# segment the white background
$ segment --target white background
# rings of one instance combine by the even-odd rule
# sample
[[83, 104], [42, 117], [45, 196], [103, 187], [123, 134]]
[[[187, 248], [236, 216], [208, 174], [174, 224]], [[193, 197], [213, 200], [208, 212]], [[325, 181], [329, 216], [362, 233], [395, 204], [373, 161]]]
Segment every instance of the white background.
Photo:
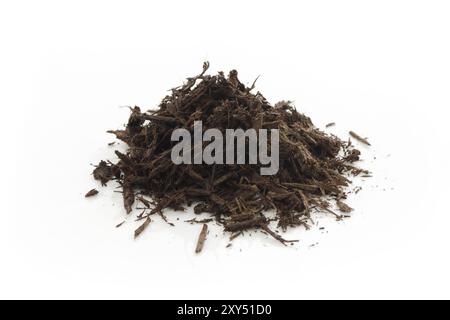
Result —
[[[127, 1], [2, 1], [0, 5], [0, 117], [1, 121], [0, 260], [0, 298], [255, 298], [449, 298], [450, 241], [448, 109], [450, 105], [450, 3], [446, 1]], [[241, 81], [250, 85], [259, 74], [258, 88], [269, 101], [294, 100], [298, 110], [310, 116], [319, 128], [332, 121], [338, 125], [330, 131], [346, 139], [350, 129], [370, 138], [373, 148], [361, 147], [366, 161], [360, 165], [374, 172], [374, 178], [355, 182], [364, 189], [348, 202], [356, 209], [351, 219], [338, 223], [331, 217], [319, 216], [314, 230], [294, 229], [284, 237], [300, 239], [300, 244], [287, 248], [261, 234], [245, 235], [226, 250], [227, 236], [213, 225], [202, 254], [194, 255], [195, 243], [201, 226], [182, 223], [192, 214], [166, 214], [177, 225], [173, 228], [156, 219], [136, 242], [132, 237], [136, 225], [130, 220], [119, 230], [113, 227], [125, 217], [120, 194], [114, 192], [114, 185], [102, 189], [91, 177], [92, 164], [106, 158], [115, 159], [112, 148], [106, 145], [114, 139], [104, 131], [123, 127], [128, 115], [127, 105], [155, 108], [168, 89], [179, 85], [184, 78], [198, 73], [204, 60], [211, 61], [211, 72], [239, 69]], [[96, 198], [84, 199], [84, 194], [94, 186], [102, 192]]]

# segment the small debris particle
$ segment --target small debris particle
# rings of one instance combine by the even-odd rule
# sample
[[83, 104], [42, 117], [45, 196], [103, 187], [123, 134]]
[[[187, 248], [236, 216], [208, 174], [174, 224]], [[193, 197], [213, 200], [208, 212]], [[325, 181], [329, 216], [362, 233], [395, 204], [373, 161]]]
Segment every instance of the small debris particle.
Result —
[[351, 137], [352, 137], [358, 141], [369, 146], [371, 146], [371, 144], [366, 140], [368, 139], [363, 138], [359, 135], [352, 131], [349, 132], [349, 133]]
[[90, 190], [88, 193], [87, 192], [85, 196], [86, 198], [95, 196], [96, 195], [100, 192], [99, 191], [95, 189]]
[[208, 231], [208, 225], [206, 224], [204, 224], [200, 233], [197, 243], [195, 252], [197, 253], [197, 254], [201, 252], [204, 246], [204, 245]]
[[116, 228], [118, 228], [122, 226], [124, 224], [125, 224], [126, 221], [122, 221], [122, 222], [116, 225]]
[[339, 200], [336, 202], [338, 207], [340, 211], [345, 213], [349, 213], [353, 211], [353, 208], [350, 207], [345, 203], [340, 200]]
[[152, 220], [148, 217], [147, 217], [143, 224], [138, 228], [135, 231], [135, 233], [134, 237], [135, 239], [147, 228], [151, 221]]

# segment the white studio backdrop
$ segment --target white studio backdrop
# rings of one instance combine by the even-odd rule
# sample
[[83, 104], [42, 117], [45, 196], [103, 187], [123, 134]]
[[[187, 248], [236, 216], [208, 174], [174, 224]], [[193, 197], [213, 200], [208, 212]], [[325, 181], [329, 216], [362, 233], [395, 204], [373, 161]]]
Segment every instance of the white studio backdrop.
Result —
[[[450, 277], [448, 188], [448, 124], [450, 101], [450, 4], [446, 1], [3, 1], [0, 5], [0, 105], [2, 144], [0, 162], [4, 179], [0, 192], [0, 298], [116, 298], [133, 299], [195, 298], [271, 299], [334, 298], [449, 298]], [[329, 121], [338, 124], [328, 131], [347, 140], [349, 129], [368, 137], [373, 147], [360, 146], [365, 161], [360, 165], [372, 171], [375, 177], [354, 183], [364, 189], [348, 202], [355, 210], [352, 218], [338, 223], [325, 215], [317, 217], [318, 226], [311, 231], [291, 230], [285, 237], [301, 239], [299, 244], [288, 248], [259, 233], [236, 239], [232, 248], [225, 248], [229, 237], [213, 226], [200, 256], [193, 253], [201, 226], [182, 223], [190, 212], [166, 214], [177, 226], [173, 228], [157, 220], [136, 241], [132, 239], [135, 226], [131, 221], [117, 230], [114, 226], [125, 218], [121, 198], [112, 185], [102, 189], [90, 175], [93, 163], [115, 157], [108, 143], [114, 140], [105, 130], [121, 128], [130, 112], [124, 106], [156, 107], [170, 89], [201, 70], [202, 62], [209, 60], [212, 72], [238, 69], [241, 81], [249, 86], [258, 75], [257, 87], [271, 103], [289, 99], [322, 130]], [[96, 198], [84, 199], [84, 193], [95, 187], [101, 192]]]

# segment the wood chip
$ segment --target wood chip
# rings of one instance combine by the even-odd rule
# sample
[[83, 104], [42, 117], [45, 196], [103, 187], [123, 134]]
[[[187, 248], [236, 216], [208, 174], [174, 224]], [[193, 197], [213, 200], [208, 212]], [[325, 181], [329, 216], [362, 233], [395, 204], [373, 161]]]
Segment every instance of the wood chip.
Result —
[[86, 198], [94, 196], [98, 194], [99, 192], [98, 190], [94, 189], [90, 190], [88, 193], [87, 192], [85, 196]]
[[138, 228], [135, 231], [134, 237], [135, 239], [147, 228], [151, 221], [152, 220], [148, 217], [147, 217], [143, 224]]
[[353, 211], [353, 208], [350, 207], [345, 203], [340, 200], [339, 200], [335, 203], [337, 203], [337, 206], [340, 211], [345, 213], [349, 213]]
[[118, 228], [122, 226], [124, 224], [125, 224], [126, 221], [122, 221], [122, 222], [116, 225], [116, 228]]
[[195, 252], [197, 253], [197, 254], [201, 252], [204, 246], [204, 243], [206, 239], [208, 229], [208, 225], [206, 224], [204, 224], [200, 233], [197, 243]]
[[352, 131], [349, 132], [349, 133], [351, 137], [352, 137], [358, 141], [369, 146], [371, 146], [371, 144], [366, 140], [368, 139], [363, 138], [359, 135]]
[[187, 222], [191, 224], [197, 223], [200, 224], [208, 223], [213, 221], [213, 219], [212, 218], [208, 218], [200, 220], [198, 220], [195, 218], [192, 219], [184, 221]]
[[126, 210], [126, 213], [129, 214], [132, 212], [132, 205], [133, 205], [135, 200], [135, 196], [132, 188], [129, 183], [125, 182], [123, 185], [123, 192], [124, 206]]

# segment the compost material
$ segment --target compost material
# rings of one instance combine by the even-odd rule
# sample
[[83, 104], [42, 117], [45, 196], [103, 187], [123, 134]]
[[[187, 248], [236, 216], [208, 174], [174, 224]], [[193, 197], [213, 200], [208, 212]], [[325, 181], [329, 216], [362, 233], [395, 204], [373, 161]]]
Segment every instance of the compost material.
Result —
[[[228, 232], [239, 235], [243, 230], [258, 229], [284, 244], [289, 242], [274, 231], [276, 227], [285, 230], [290, 227], [308, 226], [312, 212], [319, 211], [330, 213], [340, 220], [342, 216], [333, 211], [336, 201], [343, 212], [352, 211], [344, 202], [352, 176], [367, 172], [356, 167], [353, 163], [359, 160], [360, 152], [351, 145], [350, 141], [343, 141], [316, 128], [309, 117], [297, 111], [289, 101], [281, 101], [272, 106], [259, 91], [254, 93], [255, 83], [249, 88], [239, 81], [237, 71], [231, 71], [228, 76], [221, 72], [216, 75], [206, 75], [209, 64], [205, 63], [200, 74], [187, 80], [182, 86], [172, 89], [170, 94], [164, 98], [157, 109], [152, 111], [143, 111], [138, 107], [131, 108], [131, 114], [124, 130], [108, 131], [127, 144], [127, 152], [114, 151], [118, 159], [114, 161], [100, 161], [92, 175], [104, 185], [113, 179], [120, 184], [126, 213], [131, 214], [138, 202], [142, 205], [136, 219], [142, 223], [135, 233], [138, 237], [150, 223], [152, 215], [159, 215], [168, 222], [171, 210], [184, 210], [191, 205], [196, 214], [207, 213]], [[215, 128], [223, 132], [227, 129], [279, 129], [279, 170], [276, 175], [268, 176], [260, 175], [261, 165], [193, 164], [174, 164], [171, 160], [171, 149], [177, 143], [170, 140], [173, 130], [183, 128], [193, 132], [194, 121], [202, 121], [204, 130]], [[205, 238], [201, 235], [201, 239], [198, 249], [200, 251]]]

